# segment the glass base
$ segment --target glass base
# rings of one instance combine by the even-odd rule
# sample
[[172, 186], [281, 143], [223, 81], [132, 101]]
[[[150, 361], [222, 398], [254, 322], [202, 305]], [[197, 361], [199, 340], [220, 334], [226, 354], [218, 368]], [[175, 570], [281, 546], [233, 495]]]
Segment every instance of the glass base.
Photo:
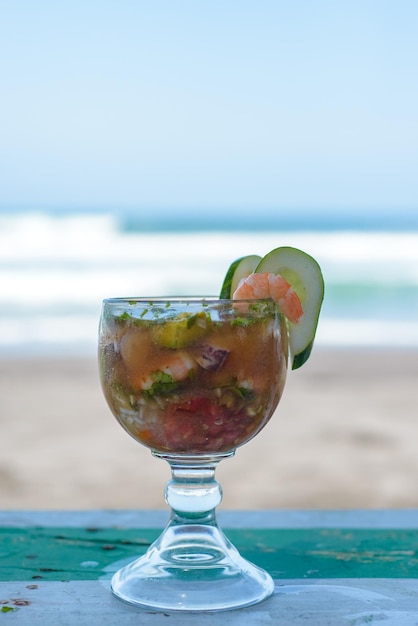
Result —
[[174, 516], [161, 536], [151, 545], [146, 554], [117, 572], [113, 576], [111, 586], [113, 593], [121, 599], [131, 604], [159, 610], [182, 611], [221, 611], [253, 605], [271, 596], [274, 590], [273, 580], [268, 573], [245, 560], [220, 530], [212, 518], [208, 523], [193, 523], [190, 519], [184, 524]]

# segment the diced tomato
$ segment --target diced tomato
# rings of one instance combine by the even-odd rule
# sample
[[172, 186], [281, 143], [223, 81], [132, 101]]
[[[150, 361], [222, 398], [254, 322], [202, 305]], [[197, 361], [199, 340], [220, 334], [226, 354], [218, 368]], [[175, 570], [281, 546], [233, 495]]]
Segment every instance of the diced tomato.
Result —
[[166, 414], [164, 422], [165, 448], [175, 451], [199, 452], [204, 451], [225, 451], [231, 449], [246, 439], [249, 425], [255, 420], [255, 427], [258, 422], [258, 418], [250, 417], [243, 411], [235, 412], [224, 406], [216, 403], [206, 397], [194, 397], [187, 401], [173, 406]]

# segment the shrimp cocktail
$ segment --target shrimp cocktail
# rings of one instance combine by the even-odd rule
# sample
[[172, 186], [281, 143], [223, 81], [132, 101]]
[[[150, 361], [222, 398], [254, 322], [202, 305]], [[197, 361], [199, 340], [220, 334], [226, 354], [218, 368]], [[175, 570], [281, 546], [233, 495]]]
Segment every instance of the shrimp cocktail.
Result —
[[208, 299], [201, 300], [181, 299], [159, 300], [110, 300], [106, 302], [101, 338], [104, 390], [109, 405], [122, 426], [137, 440], [157, 453], [189, 456], [228, 453], [252, 438], [265, 424], [276, 407], [284, 386], [287, 358], [287, 340], [277, 308], [271, 300], [235, 302]]
[[215, 477], [216, 466], [223, 459], [233, 456], [237, 448], [249, 441], [267, 424], [276, 409], [284, 388], [289, 358], [293, 369], [301, 366], [310, 355], [323, 295], [323, 282], [319, 266], [310, 256], [293, 248], [278, 248], [262, 259], [254, 255], [236, 260], [228, 270], [219, 297], [131, 298], [112, 298], [104, 301], [100, 325], [99, 348], [100, 376], [105, 397], [113, 414], [122, 426], [135, 440], [149, 448], [155, 457], [167, 460], [173, 476], [166, 486], [165, 497], [171, 511], [170, 521], [162, 534], [142, 557], [118, 570], [112, 578], [112, 591], [128, 603], [163, 610], [197, 611], [229, 609], [251, 605], [273, 594], [274, 584], [269, 574], [242, 558], [217, 525], [215, 510], [222, 497], [221, 488]]

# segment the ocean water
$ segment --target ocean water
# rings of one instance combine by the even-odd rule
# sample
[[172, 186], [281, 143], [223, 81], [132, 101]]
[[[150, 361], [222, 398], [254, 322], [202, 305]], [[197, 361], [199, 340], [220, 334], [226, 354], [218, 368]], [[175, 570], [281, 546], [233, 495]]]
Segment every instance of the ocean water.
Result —
[[336, 347], [379, 346], [418, 347], [418, 224], [402, 228], [392, 215], [384, 217], [376, 224], [367, 222], [361, 214], [342, 219], [315, 220], [281, 219], [268, 222], [214, 220], [206, 213], [199, 220], [175, 219], [169, 213], [165, 219], [137, 218], [133, 215], [99, 212], [0, 212], [0, 356], [30, 354], [95, 355], [98, 323], [102, 298], [115, 296], [218, 295], [226, 271], [231, 261], [243, 255], [254, 253], [261, 255], [280, 245], [296, 246], [313, 255], [321, 265], [325, 281], [325, 298], [316, 340], [317, 346]]

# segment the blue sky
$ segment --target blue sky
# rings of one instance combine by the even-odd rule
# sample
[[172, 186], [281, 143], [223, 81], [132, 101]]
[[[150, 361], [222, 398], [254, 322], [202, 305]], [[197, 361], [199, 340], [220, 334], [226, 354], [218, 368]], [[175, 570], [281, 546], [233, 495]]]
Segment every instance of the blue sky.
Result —
[[53, 0], [0, 0], [0, 207], [100, 207], [213, 207], [271, 208], [280, 207], [417, 210], [418, 206], [418, 3], [413, 0], [316, 0], [221, 0], [72, 0], [64, 3]]

